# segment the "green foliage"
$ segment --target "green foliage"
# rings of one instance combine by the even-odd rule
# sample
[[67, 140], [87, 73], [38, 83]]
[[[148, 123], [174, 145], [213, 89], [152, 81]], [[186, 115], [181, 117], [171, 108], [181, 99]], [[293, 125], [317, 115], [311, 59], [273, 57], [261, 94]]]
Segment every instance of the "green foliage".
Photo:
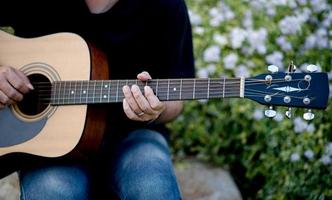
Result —
[[[273, 119], [268, 119], [262, 116], [265, 107], [245, 99], [223, 99], [218, 100], [186, 102], [183, 114], [168, 127], [172, 130], [172, 145], [175, 155], [179, 158], [188, 155], [194, 155], [199, 158], [227, 168], [232, 172], [233, 176], [245, 199], [332, 199], [332, 193], [332, 137], [332, 105], [323, 111], [314, 111], [315, 119], [311, 122], [305, 122], [300, 118], [304, 111], [299, 109], [295, 109], [293, 119], [283, 118], [286, 108], [276, 108], [279, 114]], [[279, 1], [255, 0], [249, 1], [187, 0], [192, 19], [197, 73], [198, 77], [208, 73], [208, 77], [231, 76], [237, 76], [245, 71], [250, 77], [266, 71], [266, 66], [270, 64], [277, 64], [286, 66], [291, 59], [302, 68], [309, 62], [320, 66], [321, 70], [327, 72], [331, 72], [332, 22], [332, 10], [330, 2], [324, 0], [310, 1], [291, 0]], [[238, 46], [231, 42], [238, 39], [231, 33], [235, 27], [245, 32], [244, 40]], [[250, 34], [256, 31], [259, 36], [257, 40], [262, 39], [260, 47], [258, 43], [250, 43]], [[208, 49], [213, 46], [221, 51], [213, 51], [219, 58], [209, 57]], [[231, 54], [236, 54], [235, 64], [229, 64], [225, 58]], [[269, 59], [274, 52], [281, 52], [282, 58]], [[243, 19], [251, 19], [251, 25], [245, 24]], [[287, 32], [287, 23], [295, 28]], [[216, 40], [216, 35], [223, 36], [224, 40]], [[282, 21], [287, 22], [283, 30]], [[277, 42], [282, 36], [285, 41]], [[286, 17], [294, 17], [288, 22]], [[286, 43], [292, 44], [289, 49]], [[310, 44], [310, 38], [315, 41]], [[271, 63], [272, 60], [280, 63]]]

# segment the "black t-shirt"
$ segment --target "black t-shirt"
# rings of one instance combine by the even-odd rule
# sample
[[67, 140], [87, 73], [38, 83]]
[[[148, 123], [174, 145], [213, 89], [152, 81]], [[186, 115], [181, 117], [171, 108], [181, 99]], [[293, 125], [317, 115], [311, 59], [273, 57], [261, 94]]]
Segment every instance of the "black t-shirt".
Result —
[[[101, 14], [91, 14], [83, 0], [65, 0], [49, 1], [35, 0], [27, 1], [12, 0], [0, 3], [0, 26], [12, 26], [15, 31], [15, 35], [22, 37], [35, 37], [60, 32], [74, 32], [80, 35], [87, 40], [94, 43], [107, 54], [110, 70], [110, 79], [136, 79], [136, 75], [143, 71], [147, 71], [151, 74], [152, 78], [180, 78], [194, 77], [194, 67], [191, 28], [186, 6], [183, 0], [119, 0], [112, 9], [105, 13]], [[109, 110], [109, 123], [110, 131], [109, 135], [123, 136], [127, 132], [139, 127], [147, 127], [156, 129], [160, 131], [165, 130], [163, 125], [155, 125], [130, 121], [125, 115], [122, 108], [122, 104], [111, 104], [107, 106]]]

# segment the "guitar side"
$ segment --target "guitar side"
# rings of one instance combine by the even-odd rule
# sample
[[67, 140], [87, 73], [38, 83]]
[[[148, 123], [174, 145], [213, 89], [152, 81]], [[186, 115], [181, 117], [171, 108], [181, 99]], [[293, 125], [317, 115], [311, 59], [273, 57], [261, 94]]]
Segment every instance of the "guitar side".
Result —
[[[88, 46], [86, 42], [80, 37], [71, 33], [61, 33], [35, 38], [20, 38], [0, 31], [0, 66], [11, 66], [21, 70], [27, 75], [36, 74], [40, 74], [44, 75], [52, 81], [75, 80], [108, 79], [108, 66], [104, 55], [96, 50], [93, 46]], [[105, 114], [101, 108], [84, 105], [54, 106], [48, 105], [44, 112], [31, 116], [19, 111], [16, 106], [11, 106], [10, 110], [16, 118], [26, 124], [31, 124], [45, 119], [45, 124], [37, 135], [26, 141], [13, 145], [0, 147], [0, 156], [16, 152], [29, 154], [46, 157], [58, 157], [69, 153], [75, 148], [74, 154], [83, 154], [97, 147], [105, 128]], [[0, 121], [5, 118], [8, 116], [0, 116]], [[98, 64], [98, 69], [93, 67]], [[25, 129], [20, 132], [24, 134]], [[0, 126], [0, 130], [5, 129]]]

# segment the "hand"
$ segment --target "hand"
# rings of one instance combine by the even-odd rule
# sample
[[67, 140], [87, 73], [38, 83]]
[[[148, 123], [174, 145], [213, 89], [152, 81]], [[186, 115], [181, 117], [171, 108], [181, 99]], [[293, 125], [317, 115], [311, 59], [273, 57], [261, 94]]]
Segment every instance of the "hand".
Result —
[[30, 82], [28, 78], [20, 71], [14, 68], [7, 66], [0, 66], [0, 108], [2, 108], [6, 106], [22, 100], [23, 99], [23, 95], [33, 89], [33, 87]]
[[[124, 111], [128, 118], [137, 121], [152, 121], [158, 118], [163, 111], [164, 111], [166, 107], [165, 103], [159, 101], [159, 99], [154, 94], [152, 89], [148, 86], [144, 86], [144, 95], [142, 93], [137, 85], [132, 85], [131, 88], [127, 85], [123, 87], [123, 91], [125, 98], [123, 101], [123, 107]], [[151, 78], [148, 72], [143, 72], [139, 74], [138, 73], [137, 78], [142, 81], [146, 81]]]

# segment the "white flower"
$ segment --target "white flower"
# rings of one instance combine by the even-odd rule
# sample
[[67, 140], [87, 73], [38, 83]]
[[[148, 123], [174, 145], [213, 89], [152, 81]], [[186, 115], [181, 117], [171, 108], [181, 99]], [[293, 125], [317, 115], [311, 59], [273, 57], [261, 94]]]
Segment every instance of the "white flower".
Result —
[[320, 158], [320, 162], [324, 164], [324, 165], [328, 165], [331, 164], [332, 161], [329, 155], [324, 155]]
[[238, 77], [249, 77], [250, 74], [248, 68], [244, 65], [242, 64], [238, 66], [235, 70], [235, 75]]
[[246, 38], [247, 33], [246, 32], [246, 31], [240, 28], [236, 27], [234, 28], [230, 31], [231, 44], [232, 48], [236, 49], [241, 47]]
[[298, 5], [306, 5], [307, 4], [307, 0], [298, 0], [296, 1], [300, 4]]
[[210, 25], [213, 27], [215, 27], [219, 26], [221, 22], [225, 21], [225, 18], [222, 11], [218, 8], [215, 7], [213, 8], [209, 11], [210, 18], [211, 17], [210, 21]]
[[326, 146], [326, 151], [327, 155], [330, 155], [331, 157], [332, 153], [332, 142], [329, 142]]
[[271, 16], [275, 16], [276, 15], [276, 11], [275, 7], [270, 6], [270, 8], [269, 6], [266, 10], [267, 15]]
[[258, 109], [256, 108], [253, 114], [253, 118], [256, 120], [260, 120], [264, 117], [263, 112], [263, 110], [262, 109]]
[[197, 72], [197, 76], [200, 78], [208, 78], [209, 77], [209, 73], [207, 69], [201, 69]]
[[294, 130], [296, 133], [300, 133], [305, 131], [307, 126], [308, 125], [306, 121], [305, 121], [300, 117], [296, 117], [293, 122], [294, 122]]
[[189, 14], [190, 20], [192, 25], [196, 26], [201, 24], [202, 22], [201, 16], [191, 10], [189, 10]]
[[251, 10], [249, 10], [244, 13], [244, 17], [242, 21], [243, 26], [248, 29], [249, 28], [251, 28], [253, 24], [252, 14]]
[[220, 59], [220, 54], [221, 50], [219, 46], [218, 45], [214, 45], [210, 47], [205, 50], [204, 53], [203, 58], [205, 62], [218, 62]]
[[313, 159], [314, 155], [314, 152], [311, 150], [307, 150], [304, 152], [304, 156], [310, 160]]
[[238, 60], [238, 58], [237, 54], [233, 53], [230, 54], [224, 57], [223, 61], [224, 63], [225, 68], [228, 69], [233, 69], [235, 66]]
[[228, 42], [227, 43], [227, 38], [223, 35], [218, 34], [214, 34], [213, 37], [214, 41], [215, 41], [222, 46], [226, 45]]
[[301, 25], [302, 25], [300, 21], [297, 17], [293, 16], [285, 16], [279, 23], [279, 28], [283, 34], [294, 34], [298, 33], [301, 29]]
[[292, 46], [290, 42], [287, 41], [285, 37], [281, 36], [282, 37], [278, 37], [276, 40], [276, 43], [280, 46], [283, 51], [290, 51], [292, 50]]
[[293, 162], [299, 161], [300, 159], [300, 155], [298, 153], [295, 153], [291, 154], [290, 160]]
[[309, 50], [315, 48], [316, 44], [316, 39], [315, 35], [311, 34], [312, 35], [308, 35], [306, 38], [304, 46], [305, 50]]
[[250, 30], [247, 32], [247, 36], [249, 44], [250, 44], [250, 48], [257, 51], [257, 52], [261, 54], [265, 54], [266, 52], [266, 45], [265, 45], [267, 37], [268, 34], [266, 29], [264, 28], [260, 28], [260, 29], [256, 31], [252, 30]]
[[212, 74], [216, 72], [216, 65], [213, 64], [209, 64], [206, 68], [210, 75], [211, 74]]
[[273, 53], [266, 56], [266, 60], [268, 64], [273, 64], [277, 66], [282, 69], [284, 67], [283, 64], [283, 59], [284, 57], [282, 53], [283, 52], [275, 51]]
[[199, 26], [195, 27], [193, 32], [199, 35], [203, 35], [205, 31], [206, 30], [202, 27]]
[[315, 13], [319, 13], [323, 11], [327, 8], [328, 8], [328, 6], [326, 0], [310, 0], [311, 5], [313, 10]]
[[278, 122], [279, 122], [283, 120], [284, 118], [284, 116], [279, 112], [278, 111], [276, 115], [273, 119]]
[[306, 128], [307, 131], [311, 133], [313, 133], [315, 131], [315, 127], [314, 124], [309, 124]]

